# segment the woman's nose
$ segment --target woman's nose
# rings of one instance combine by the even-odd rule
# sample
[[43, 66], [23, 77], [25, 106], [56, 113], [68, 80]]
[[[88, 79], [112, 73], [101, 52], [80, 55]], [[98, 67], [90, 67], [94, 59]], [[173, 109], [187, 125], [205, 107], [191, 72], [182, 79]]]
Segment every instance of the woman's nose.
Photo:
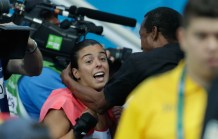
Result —
[[102, 62], [100, 60], [96, 60], [96, 67], [98, 67], [102, 66]]

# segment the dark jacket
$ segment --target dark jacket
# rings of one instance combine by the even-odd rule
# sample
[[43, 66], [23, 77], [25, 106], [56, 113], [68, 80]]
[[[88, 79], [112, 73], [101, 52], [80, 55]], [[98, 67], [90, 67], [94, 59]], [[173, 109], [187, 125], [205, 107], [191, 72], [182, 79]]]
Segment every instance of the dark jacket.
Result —
[[134, 53], [124, 62], [120, 68], [112, 77], [106, 85], [104, 89], [105, 97], [110, 106], [119, 105], [123, 105], [127, 97], [134, 88], [141, 82], [145, 79], [153, 75], [155, 75], [173, 69], [179, 62], [184, 56], [183, 52], [180, 49], [178, 43], [173, 43], [175, 44], [168, 44], [164, 46], [159, 48], [155, 48], [155, 49], [148, 52], [140, 52]]

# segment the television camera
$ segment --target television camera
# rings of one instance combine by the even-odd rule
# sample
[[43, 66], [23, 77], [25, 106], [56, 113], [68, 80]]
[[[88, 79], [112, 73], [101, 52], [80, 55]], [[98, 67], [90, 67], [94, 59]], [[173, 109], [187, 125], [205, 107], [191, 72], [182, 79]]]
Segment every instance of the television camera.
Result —
[[[10, 2], [7, 0], [1, 0], [0, 3], [0, 40], [1, 44], [0, 51], [0, 58], [13, 59], [19, 59], [24, 57], [26, 48], [27, 42], [31, 28], [22, 26], [16, 26], [16, 25], [12, 23], [7, 23], [11, 21], [11, 18], [9, 14], [10, 6]], [[12, 40], [13, 38], [13, 42]]]
[[[18, 25], [26, 25], [34, 29], [30, 33], [31, 37], [37, 42], [40, 49], [44, 56], [48, 57], [53, 58], [63, 64], [64, 68], [68, 62], [70, 57], [70, 53], [75, 43], [79, 42], [81, 40], [86, 37], [87, 33], [93, 33], [99, 35], [101, 35], [103, 31], [103, 26], [96, 26], [94, 23], [84, 20], [84, 16], [94, 19], [128, 26], [135, 26], [137, 20], [130, 18], [126, 17], [108, 13], [96, 10], [80, 7], [73, 6], [67, 7], [60, 5], [56, 5], [46, 0], [34, 0], [36, 1], [30, 0], [17, 0], [12, 3], [12, 7], [14, 11], [13, 15], [11, 18], [12, 22]], [[109, 50], [116, 60], [122, 60], [125, 58], [116, 56], [123, 56], [129, 55], [129, 52], [131, 53], [131, 51], [122, 51], [120, 49], [116, 49], [110, 48]], [[50, 17], [55, 16], [61, 15], [67, 18], [58, 25], [50, 22], [49, 19]]]
[[[45, 59], [50, 59], [56, 63], [61, 68], [65, 67], [69, 63], [70, 55], [74, 45], [86, 36], [87, 33], [93, 33], [101, 35], [103, 31], [103, 26], [96, 26], [93, 22], [84, 21], [83, 19], [76, 16], [72, 16], [68, 15], [62, 23], [58, 25], [52, 21], [55, 17], [57, 21], [57, 16], [61, 14], [60, 12], [54, 11], [59, 9], [55, 8], [56, 6], [49, 2], [42, 2], [38, 1], [32, 5], [26, 1], [17, 1], [13, 4], [14, 6], [14, 11], [13, 15], [12, 20], [15, 24], [29, 26], [35, 29], [31, 31], [30, 35], [37, 43]], [[63, 5], [62, 8], [66, 8]], [[32, 2], [34, 1], [29, 1]]]

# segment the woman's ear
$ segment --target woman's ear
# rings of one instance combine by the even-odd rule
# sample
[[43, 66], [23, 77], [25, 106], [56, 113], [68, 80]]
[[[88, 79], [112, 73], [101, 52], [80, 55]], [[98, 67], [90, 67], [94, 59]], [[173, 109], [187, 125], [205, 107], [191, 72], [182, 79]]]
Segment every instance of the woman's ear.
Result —
[[80, 79], [80, 74], [78, 70], [79, 69], [73, 68], [72, 69], [72, 73], [74, 77], [78, 80]]

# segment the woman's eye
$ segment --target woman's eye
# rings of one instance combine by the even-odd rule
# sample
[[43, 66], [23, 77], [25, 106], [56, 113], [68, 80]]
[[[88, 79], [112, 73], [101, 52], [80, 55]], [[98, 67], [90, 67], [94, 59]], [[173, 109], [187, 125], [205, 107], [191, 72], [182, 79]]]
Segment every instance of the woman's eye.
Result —
[[106, 57], [102, 57], [101, 60], [102, 61], [107, 61], [107, 58]]
[[92, 60], [88, 60], [84, 62], [87, 63], [89, 64], [92, 63]]

